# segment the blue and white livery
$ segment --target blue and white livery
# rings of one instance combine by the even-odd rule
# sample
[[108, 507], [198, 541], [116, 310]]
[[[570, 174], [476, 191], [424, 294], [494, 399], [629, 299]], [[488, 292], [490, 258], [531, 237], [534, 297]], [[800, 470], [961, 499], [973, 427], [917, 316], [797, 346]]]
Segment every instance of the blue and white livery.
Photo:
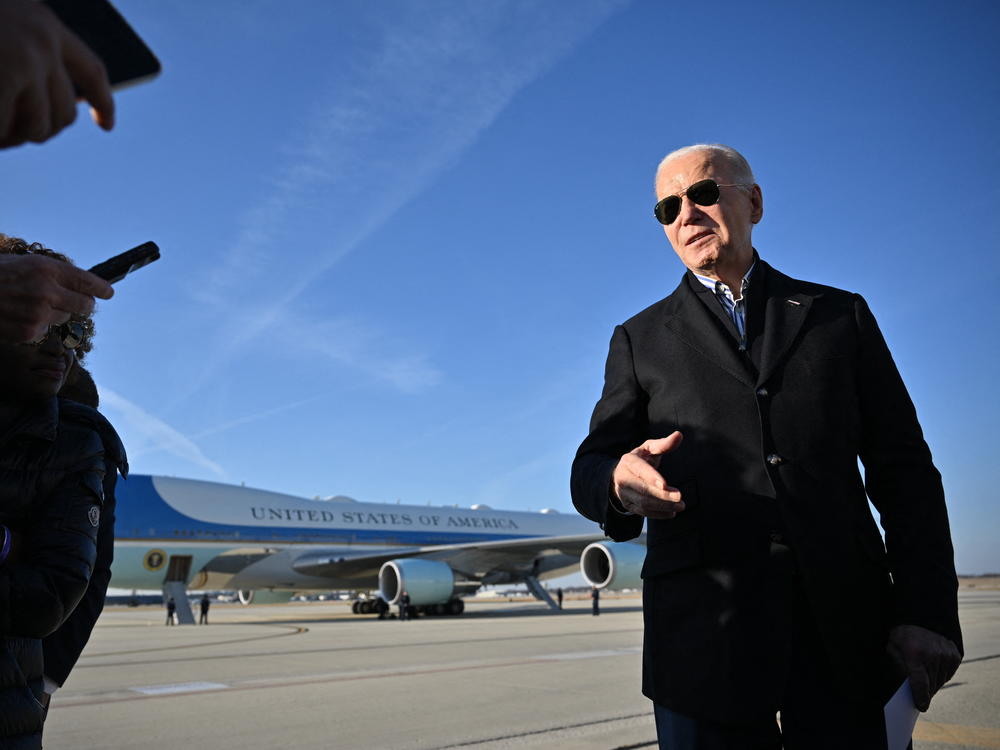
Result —
[[580, 563], [587, 580], [595, 585], [636, 586], [644, 547], [606, 542], [590, 521], [569, 514], [498, 511], [481, 505], [469, 508], [363, 503], [344, 497], [316, 500], [238, 486], [195, 480], [134, 474], [118, 483], [115, 555], [111, 585], [119, 588], [158, 589], [171, 585], [197, 589], [275, 590], [290, 591], [343, 589], [379, 591], [382, 598], [394, 605], [406, 590], [413, 605], [439, 605], [445, 611], [461, 610], [459, 595], [470, 593], [484, 584], [524, 582], [537, 597], [550, 601], [537, 580], [567, 573]]

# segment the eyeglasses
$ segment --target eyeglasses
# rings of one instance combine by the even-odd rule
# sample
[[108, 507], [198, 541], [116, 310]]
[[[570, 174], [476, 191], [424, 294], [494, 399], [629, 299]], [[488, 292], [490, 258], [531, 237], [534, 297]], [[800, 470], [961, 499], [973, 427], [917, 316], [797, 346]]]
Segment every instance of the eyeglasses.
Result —
[[720, 187], [751, 187], [746, 184], [719, 184], [712, 179], [705, 179], [694, 183], [679, 194], [671, 195], [664, 198], [657, 203], [654, 208], [654, 214], [660, 223], [667, 225], [673, 224], [679, 214], [682, 203], [681, 197], [686, 195], [691, 201], [700, 206], [708, 206], [715, 205], [720, 197]]
[[49, 338], [54, 335], [60, 340], [64, 348], [70, 350], [74, 350], [81, 346], [84, 340], [86, 332], [84, 327], [80, 322], [68, 321], [62, 324], [50, 326], [46, 333], [35, 341], [29, 342], [32, 345], [37, 346], [43, 343]]

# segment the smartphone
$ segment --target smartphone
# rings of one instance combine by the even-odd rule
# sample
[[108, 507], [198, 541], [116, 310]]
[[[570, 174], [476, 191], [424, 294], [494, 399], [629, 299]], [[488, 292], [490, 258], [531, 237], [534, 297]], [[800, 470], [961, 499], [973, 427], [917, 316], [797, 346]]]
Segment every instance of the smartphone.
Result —
[[149, 241], [109, 259], [92, 267], [89, 271], [111, 283], [116, 283], [130, 273], [159, 259], [160, 255], [158, 246], [154, 242]]
[[104, 62], [112, 88], [117, 90], [152, 79], [161, 71], [161, 64], [143, 41], [108, 0], [42, 0], [60, 19], [63, 23], [81, 38]]

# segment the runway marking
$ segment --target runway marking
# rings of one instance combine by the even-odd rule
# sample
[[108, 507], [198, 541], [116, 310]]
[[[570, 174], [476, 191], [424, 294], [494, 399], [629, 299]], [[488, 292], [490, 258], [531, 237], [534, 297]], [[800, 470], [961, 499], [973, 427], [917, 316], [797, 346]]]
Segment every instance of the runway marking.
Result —
[[605, 656], [616, 656], [625, 653], [641, 653], [642, 647], [625, 647], [618, 649], [609, 649], [594, 651], [568, 652], [567, 653], [547, 655], [541, 659], [554, 661], [595, 658]]
[[[644, 712], [576, 723], [491, 737], [482, 739], [471, 740], [437, 747], [432, 750], [453, 750], [457, 748], [462, 748], [514, 739], [553, 733], [574, 729], [640, 718], [648, 718], [652, 716], [652, 711], [644, 711]], [[654, 742], [620, 747], [614, 750], [630, 750], [634, 748], [645, 747], [658, 744]]]
[[968, 664], [1000, 658], [1000, 653], [991, 655], [979, 657], [968, 659], [963, 659], [962, 664]]
[[982, 727], [943, 723], [920, 720], [916, 725], [913, 736], [917, 740], [967, 746], [979, 748], [1000, 748], [1000, 729], [988, 727]]
[[[129, 692], [119, 691], [74, 698], [66, 697], [49, 710], [141, 700], [178, 697], [195, 691], [190, 689], [191, 684], [199, 686], [197, 692], [221, 691], [234, 692], [250, 690], [271, 689], [364, 680], [383, 679], [543, 664], [567, 659], [604, 658], [638, 654], [641, 650], [638, 646], [611, 650], [604, 649], [587, 652], [564, 652], [520, 659], [496, 661], [475, 661], [443, 667], [413, 667], [389, 671], [337, 672], [303, 675], [292, 678], [280, 677], [252, 679], [234, 682], [228, 685], [217, 683], [184, 683], [185, 689], [169, 690], [142, 688], [128, 688]], [[153, 686], [167, 688], [172, 686]]]
[[190, 682], [186, 683], [168, 684], [165, 685], [131, 688], [132, 691], [145, 695], [160, 695], [209, 691], [216, 691], [222, 689], [226, 689], [230, 686], [221, 683], [203, 682]]
[[[139, 653], [149, 653], [159, 651], [172, 651], [181, 649], [185, 650], [195, 648], [213, 647], [221, 645], [240, 644], [254, 641], [302, 634], [310, 631], [305, 627], [275, 624], [270, 624], [264, 627], [278, 627], [287, 629], [289, 632], [274, 633], [263, 635], [219, 641], [207, 641], [187, 644], [100, 653], [85, 653], [83, 657], [90, 659]], [[102, 664], [97, 665], [79, 664], [75, 668], [90, 666], [106, 666]]]
[[[140, 662], [131, 661], [91, 663], [90, 659], [140, 653], [148, 653], [156, 651], [183, 652], [188, 648], [247, 642], [309, 632], [308, 628], [301, 627], [292, 633], [274, 634], [226, 641], [210, 642], [187, 645], [175, 645], [156, 648], [94, 654], [85, 653], [76, 668], [91, 668], [148, 665], [166, 663], [174, 664], [186, 661], [196, 661], [240, 659], [274, 655], [273, 651], [201, 656], [197, 655], [182, 655], [176, 658], [147, 659]], [[557, 633], [489, 638], [470, 638], [442, 641], [433, 641], [378, 643], [364, 645], [363, 648], [368, 651], [387, 649], [411, 649], [419, 647], [505, 641], [522, 641], [534, 639], [546, 639], [588, 636], [594, 635], [637, 634], [642, 632], [633, 628], [615, 630], [593, 631], [585, 633]], [[298, 656], [312, 653], [328, 655], [342, 651], [353, 652], [357, 651], [357, 645], [323, 648], [295, 650], [284, 652]]]

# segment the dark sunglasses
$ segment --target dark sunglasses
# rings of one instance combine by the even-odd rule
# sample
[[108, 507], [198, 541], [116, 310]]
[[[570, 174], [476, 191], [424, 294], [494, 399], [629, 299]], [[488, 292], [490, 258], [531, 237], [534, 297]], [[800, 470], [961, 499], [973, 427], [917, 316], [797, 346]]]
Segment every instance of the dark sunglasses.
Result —
[[657, 219], [661, 224], [668, 225], [672, 224], [679, 214], [682, 203], [682, 196], [686, 195], [691, 201], [700, 206], [708, 206], [715, 205], [720, 197], [720, 187], [750, 187], [745, 184], [719, 184], [712, 179], [705, 179], [694, 183], [681, 193], [665, 197], [654, 206], [654, 213]]
[[41, 345], [49, 338], [54, 335], [60, 340], [64, 348], [70, 350], [74, 350], [81, 346], [84, 340], [86, 332], [84, 327], [81, 323], [73, 321], [68, 321], [62, 324], [50, 326], [47, 332], [37, 340], [30, 342], [31, 345]]

